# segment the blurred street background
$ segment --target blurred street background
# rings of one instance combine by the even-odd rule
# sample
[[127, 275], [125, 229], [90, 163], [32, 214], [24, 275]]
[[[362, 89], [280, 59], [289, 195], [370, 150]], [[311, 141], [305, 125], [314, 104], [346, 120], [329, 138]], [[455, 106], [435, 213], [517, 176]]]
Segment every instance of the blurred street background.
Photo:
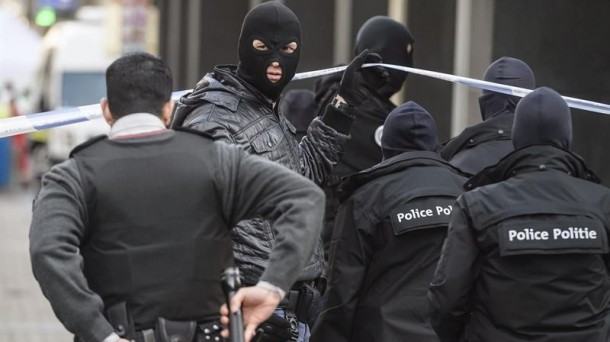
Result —
[[13, 341], [34, 342], [56, 342], [71, 341], [71, 336], [63, 327], [55, 317], [50, 306], [42, 294], [31, 273], [28, 250], [28, 230], [31, 219], [30, 210], [34, 191], [20, 188], [19, 186], [0, 190], [0, 341], [5, 342]]
[[[173, 70], [176, 90], [189, 89], [215, 65], [237, 63], [237, 41], [245, 13], [263, 0], [0, 0], [0, 131], [5, 118], [62, 108], [95, 104], [105, 95], [104, 69], [117, 57], [132, 51], [148, 51], [165, 59]], [[300, 17], [303, 33], [303, 48], [298, 72], [327, 68], [351, 61], [356, 32], [366, 20], [375, 15], [387, 15], [406, 24], [414, 38], [414, 64], [418, 68], [480, 79], [490, 62], [502, 56], [516, 57], [528, 63], [535, 72], [537, 86], [550, 86], [563, 95], [610, 104], [610, 1], [604, 0], [282, 0]], [[31, 203], [38, 189], [40, 177], [50, 166], [67, 158], [73, 147], [91, 137], [106, 132], [109, 128], [102, 119], [0, 139], [0, 342], [17, 341], [48, 342], [72, 340], [57, 320], [31, 274], [27, 237], [31, 216]], [[429, 110], [437, 123], [440, 139], [446, 141], [467, 126], [480, 121], [478, 98], [480, 90], [411, 74], [395, 102], [414, 100]], [[610, 145], [610, 116], [572, 109], [574, 130], [573, 150], [584, 158], [606, 185], [610, 185], [610, 164], [605, 146]], [[292, 82], [289, 88], [313, 88], [313, 80]]]

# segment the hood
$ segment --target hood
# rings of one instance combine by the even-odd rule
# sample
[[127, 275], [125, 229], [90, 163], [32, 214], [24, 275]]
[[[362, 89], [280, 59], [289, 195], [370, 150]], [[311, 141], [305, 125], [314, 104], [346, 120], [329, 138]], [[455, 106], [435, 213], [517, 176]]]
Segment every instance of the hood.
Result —
[[[518, 59], [509, 57], [502, 57], [490, 64], [484, 74], [484, 80], [490, 82], [529, 89], [535, 88], [535, 77], [533, 72], [529, 66], [524, 62]], [[513, 113], [520, 98], [515, 96], [484, 90], [482, 95], [479, 98], [479, 103], [483, 121], [504, 113]]]
[[512, 134], [513, 145], [518, 149], [530, 145], [551, 145], [562, 149], [569, 150], [572, 139], [572, 129], [571, 114], [568, 106], [564, 99], [555, 90], [545, 87], [541, 87], [526, 95], [519, 103], [516, 108]]
[[439, 147], [435, 122], [429, 113], [422, 107], [414, 101], [409, 101], [397, 107], [389, 113], [384, 123], [381, 144], [383, 159], [388, 159], [407, 151], [424, 151], [437, 152]]

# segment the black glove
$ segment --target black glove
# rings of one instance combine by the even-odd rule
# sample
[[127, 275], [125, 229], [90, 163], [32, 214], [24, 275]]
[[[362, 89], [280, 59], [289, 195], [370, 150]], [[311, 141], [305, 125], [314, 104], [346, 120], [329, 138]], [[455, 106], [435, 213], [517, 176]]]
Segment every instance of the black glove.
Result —
[[361, 69], [361, 66], [366, 63], [381, 63], [381, 57], [375, 53], [369, 53], [367, 49], [353, 59], [344, 72], [339, 87], [337, 94], [343, 98], [350, 106], [357, 107], [361, 105], [366, 99], [371, 97], [375, 89], [379, 89], [387, 83], [389, 78], [389, 73], [381, 66], [372, 67]]
[[252, 341], [257, 342], [278, 342], [297, 341], [298, 337], [298, 329], [296, 320], [292, 323], [286, 319], [274, 314], [272, 314], [269, 319], [260, 324], [256, 330], [256, 334]]

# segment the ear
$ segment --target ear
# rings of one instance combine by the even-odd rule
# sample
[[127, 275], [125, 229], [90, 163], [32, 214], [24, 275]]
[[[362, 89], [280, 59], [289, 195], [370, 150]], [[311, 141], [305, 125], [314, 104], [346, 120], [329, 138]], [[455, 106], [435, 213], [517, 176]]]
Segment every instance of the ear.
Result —
[[110, 111], [107, 98], [106, 99], [105, 97], [100, 100], [100, 104], [105, 121], [111, 126], [112, 126], [114, 122], [114, 117], [113, 119], [112, 114]]
[[412, 51], [412, 44], [409, 43], [406, 48], [407, 54], [410, 54]]
[[166, 127], [169, 127], [170, 124], [174, 106], [174, 101], [170, 99], [170, 100], [166, 102], [162, 108], [161, 117], [162, 120]]

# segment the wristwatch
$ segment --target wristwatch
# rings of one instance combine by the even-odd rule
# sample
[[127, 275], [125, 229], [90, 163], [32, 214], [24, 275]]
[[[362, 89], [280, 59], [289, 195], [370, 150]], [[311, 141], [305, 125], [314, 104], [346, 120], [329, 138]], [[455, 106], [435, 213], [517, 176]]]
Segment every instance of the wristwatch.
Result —
[[335, 96], [331, 102], [330, 105], [338, 110], [342, 112], [348, 112], [351, 107], [346, 101], [341, 98], [340, 98], [337, 96]]

